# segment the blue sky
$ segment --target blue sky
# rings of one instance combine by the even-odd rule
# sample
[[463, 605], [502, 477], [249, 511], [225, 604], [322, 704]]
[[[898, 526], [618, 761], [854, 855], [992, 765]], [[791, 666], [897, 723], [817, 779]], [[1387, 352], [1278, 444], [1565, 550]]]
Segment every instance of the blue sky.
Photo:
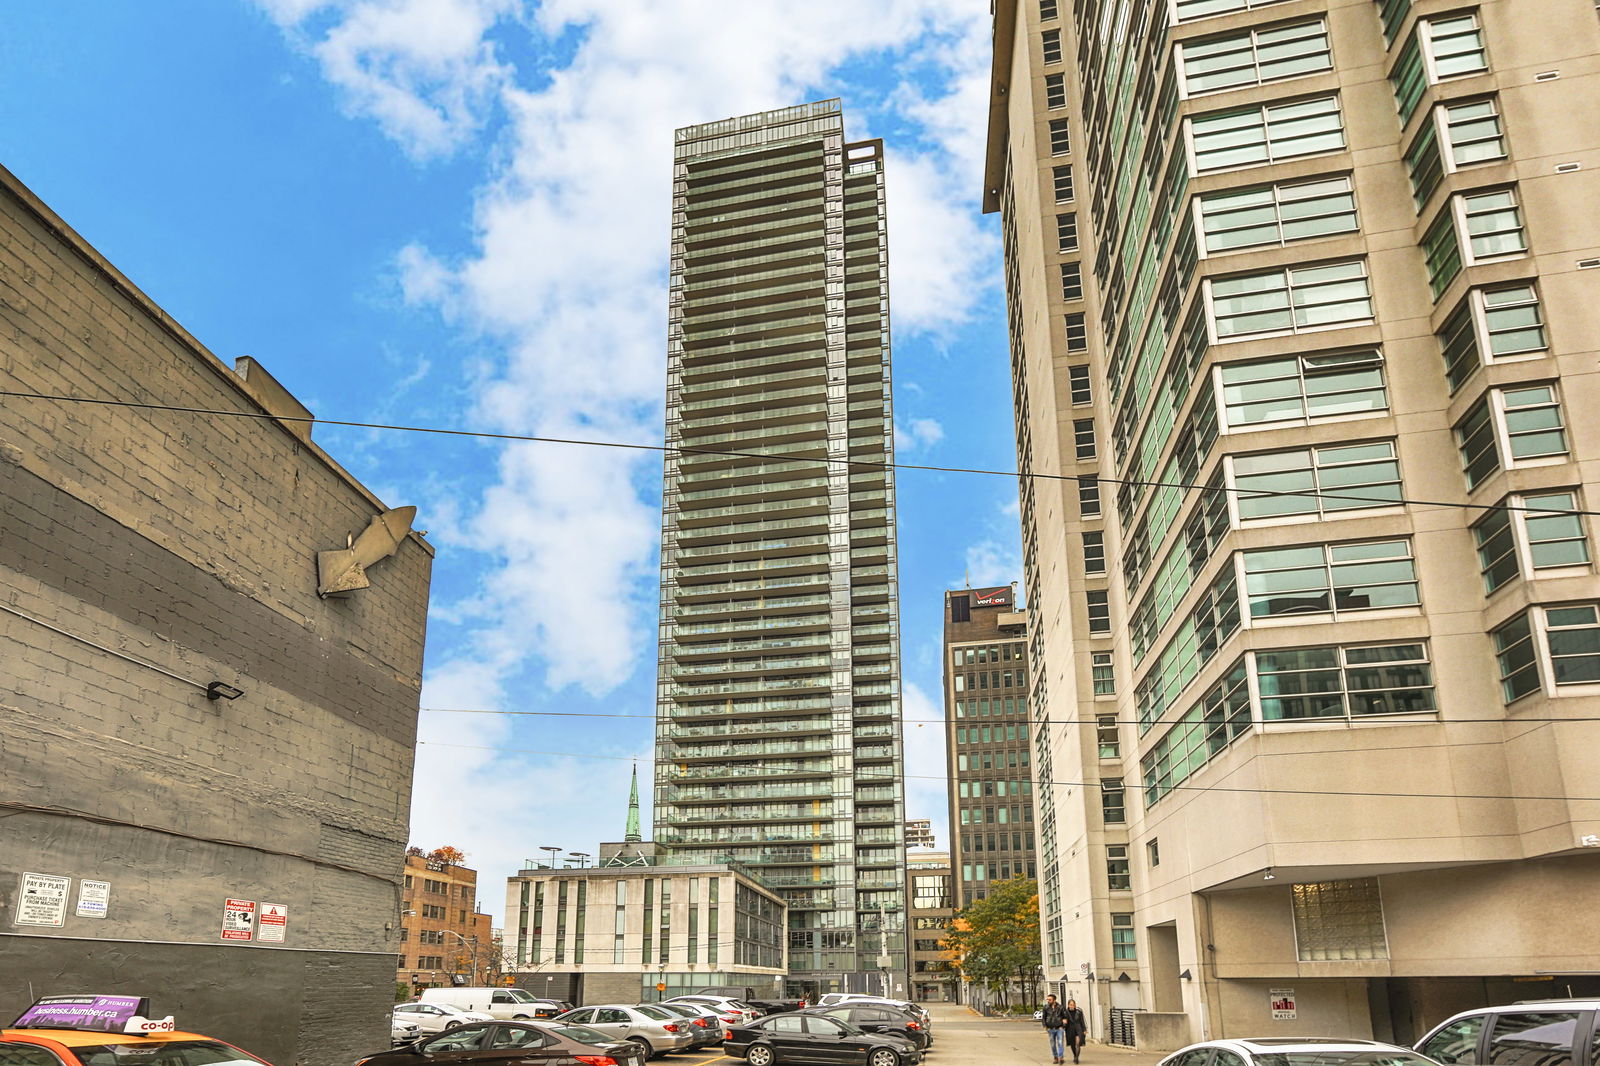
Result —
[[[1012, 469], [1014, 453], [996, 220], [978, 214], [988, 68], [988, 11], [982, 0], [634, 2], [611, 0], [167, 0], [139, 5], [60, 0], [8, 8], [0, 34], [0, 160], [220, 357], [255, 356], [321, 417], [650, 443], [660, 441], [672, 128], [838, 94], [851, 136], [886, 138], [896, 410], [900, 461]], [[461, 847], [484, 875], [484, 902], [498, 914], [502, 878], [544, 844], [585, 852], [621, 832], [630, 757], [648, 758], [654, 700], [660, 458], [647, 454], [554, 445], [497, 443], [320, 427], [317, 440], [392, 505], [414, 504], [437, 549], [423, 707], [640, 716], [616, 719], [423, 712], [412, 840]], [[1014, 479], [907, 472], [898, 479], [905, 703], [907, 719], [938, 719], [940, 590], [1019, 579]], [[908, 785], [908, 816], [932, 818], [946, 841], [941, 727], [907, 722]]]

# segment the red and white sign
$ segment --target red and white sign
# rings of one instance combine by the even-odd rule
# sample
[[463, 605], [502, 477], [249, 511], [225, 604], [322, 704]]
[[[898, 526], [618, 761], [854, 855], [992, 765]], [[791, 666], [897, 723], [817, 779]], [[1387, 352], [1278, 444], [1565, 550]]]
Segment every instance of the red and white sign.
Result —
[[260, 905], [258, 934], [257, 941], [262, 942], [283, 943], [286, 937], [287, 909], [285, 905], [263, 902]]
[[972, 591], [972, 604], [976, 607], [1003, 606], [1012, 604], [1012, 589], [1008, 587], [976, 590]]
[[234, 941], [251, 941], [254, 936], [254, 922], [257, 906], [257, 902], [231, 899], [226, 899], [220, 939]]

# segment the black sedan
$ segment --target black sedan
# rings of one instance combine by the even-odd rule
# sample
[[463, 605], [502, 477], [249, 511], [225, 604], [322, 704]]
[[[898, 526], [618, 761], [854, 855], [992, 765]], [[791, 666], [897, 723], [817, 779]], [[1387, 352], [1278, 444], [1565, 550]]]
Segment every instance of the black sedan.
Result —
[[819, 1014], [805, 1013], [782, 1013], [725, 1030], [723, 1049], [731, 1058], [742, 1058], [751, 1066], [773, 1066], [774, 1062], [841, 1064], [852, 1066], [914, 1066], [922, 1060], [921, 1050], [905, 1038], [889, 1034], [868, 1033], [852, 1024]]
[[869, 1033], [892, 1034], [906, 1039], [925, 1051], [932, 1043], [931, 1028], [906, 1012], [888, 1006], [848, 1004], [816, 1009], [805, 1013], [832, 1018], [849, 1024]]
[[390, 1051], [361, 1058], [354, 1066], [498, 1066], [644, 1066], [645, 1052], [634, 1042], [617, 1042], [596, 1030], [574, 1025], [498, 1022], [468, 1024]]

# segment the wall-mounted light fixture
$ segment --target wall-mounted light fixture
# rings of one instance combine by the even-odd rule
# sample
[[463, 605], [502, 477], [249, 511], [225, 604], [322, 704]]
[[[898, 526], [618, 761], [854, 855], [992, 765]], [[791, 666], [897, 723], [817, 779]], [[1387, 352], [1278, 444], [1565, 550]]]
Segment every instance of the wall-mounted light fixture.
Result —
[[1192, 974], [1190, 970], [1185, 969], [1178, 974], [1181, 980], [1192, 980]]
[[1263, 881], [1270, 881], [1276, 879], [1276, 876], [1271, 867], [1268, 867], [1263, 877]]
[[215, 701], [220, 699], [235, 700], [244, 695], [243, 690], [220, 681], [213, 681], [206, 685], [206, 695], [208, 700]]

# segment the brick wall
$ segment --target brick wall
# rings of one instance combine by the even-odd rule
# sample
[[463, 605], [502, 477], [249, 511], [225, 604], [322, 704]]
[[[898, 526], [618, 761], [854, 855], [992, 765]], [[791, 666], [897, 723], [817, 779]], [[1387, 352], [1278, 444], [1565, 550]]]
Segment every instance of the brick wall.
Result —
[[[431, 549], [416, 536], [371, 571], [372, 589], [325, 601], [316, 595], [315, 551], [340, 547], [384, 507], [319, 448], [268, 418], [222, 418], [0, 396], [0, 815], [12, 810], [0, 859], [0, 1014], [19, 1010], [30, 993], [135, 990], [187, 1026], [227, 1036], [279, 1063], [340, 1064], [387, 1045], [401, 865], [406, 839]], [[4, 171], [0, 169], [0, 388], [263, 414], [262, 393], [205, 350]], [[111, 881], [109, 915], [42, 930], [13, 925], [22, 871]], [[285, 945], [221, 945], [222, 902], [229, 896], [290, 906]], [[209, 701], [197, 686], [218, 679], [245, 690], [238, 701]]]

